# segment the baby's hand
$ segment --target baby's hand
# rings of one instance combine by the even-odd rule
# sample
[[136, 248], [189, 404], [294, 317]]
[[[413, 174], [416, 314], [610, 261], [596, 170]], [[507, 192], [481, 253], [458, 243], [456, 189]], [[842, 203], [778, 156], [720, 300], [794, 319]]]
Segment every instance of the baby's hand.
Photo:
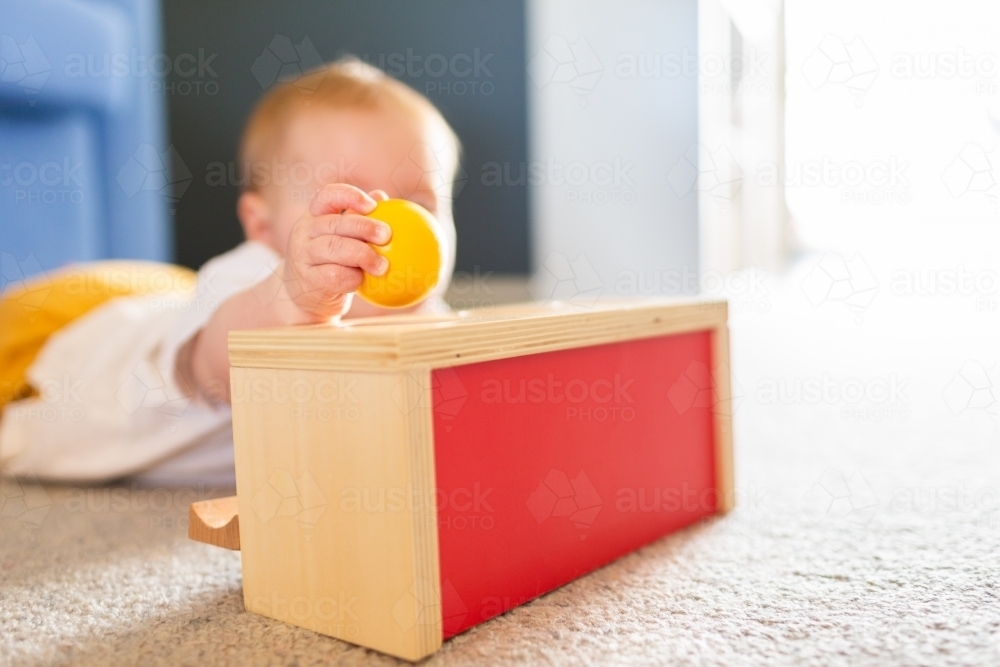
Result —
[[378, 191], [368, 194], [353, 186], [344, 184], [329, 184], [320, 189], [313, 198], [308, 211], [293, 225], [282, 270], [283, 289], [286, 295], [310, 321], [319, 322], [344, 313], [350, 305], [349, 295], [361, 286], [365, 272], [379, 277], [388, 270], [388, 261], [367, 244], [384, 245], [392, 238], [389, 225], [364, 216], [376, 207], [376, 199], [387, 199], [385, 193]]

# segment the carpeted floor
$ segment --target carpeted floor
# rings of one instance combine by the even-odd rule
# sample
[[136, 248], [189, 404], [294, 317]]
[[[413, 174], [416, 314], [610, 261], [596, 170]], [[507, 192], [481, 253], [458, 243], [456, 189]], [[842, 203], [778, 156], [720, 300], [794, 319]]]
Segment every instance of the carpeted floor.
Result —
[[[737, 511], [672, 536], [449, 641], [427, 665], [508, 664], [1000, 665], [1000, 439], [997, 421], [998, 314], [978, 313], [972, 299], [892, 299], [882, 290], [871, 306], [851, 308], [834, 293], [816, 298], [807, 274], [762, 291], [737, 295], [733, 302], [734, 380], [743, 397], [736, 411]], [[239, 555], [186, 540], [185, 507], [200, 490], [78, 489], [6, 484], [0, 528], [0, 664], [236, 665], [397, 664], [397, 660], [242, 611]], [[793, 391], [816, 383], [821, 393]]]

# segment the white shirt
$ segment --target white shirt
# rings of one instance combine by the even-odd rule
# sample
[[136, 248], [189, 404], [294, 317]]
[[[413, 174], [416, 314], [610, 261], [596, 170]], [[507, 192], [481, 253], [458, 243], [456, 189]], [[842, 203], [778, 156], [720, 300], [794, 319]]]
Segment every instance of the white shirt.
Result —
[[223, 301], [270, 276], [281, 258], [265, 244], [249, 241], [207, 262], [198, 273], [197, 292], [192, 296], [156, 296], [115, 298], [75, 321], [52, 336], [27, 371], [28, 382], [40, 391], [39, 396], [7, 404], [0, 420], [0, 463], [7, 474], [44, 480], [101, 482], [131, 475], [154, 484], [234, 484], [231, 412], [227, 405], [214, 405], [176, 385], [174, 369], [177, 351], [200, 330]]

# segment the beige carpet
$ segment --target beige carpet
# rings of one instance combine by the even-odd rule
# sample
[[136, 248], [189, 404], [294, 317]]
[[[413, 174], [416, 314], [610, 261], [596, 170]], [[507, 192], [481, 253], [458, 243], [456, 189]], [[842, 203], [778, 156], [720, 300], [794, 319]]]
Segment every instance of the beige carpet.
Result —
[[[1000, 440], [997, 422], [998, 315], [977, 313], [972, 300], [892, 299], [884, 288], [870, 305], [862, 294], [852, 305], [801, 275], [759, 294], [738, 294], [733, 313], [734, 377], [743, 396], [736, 413], [738, 511], [660, 541], [556, 591], [448, 641], [427, 665], [508, 664], [1000, 665]], [[219, 665], [397, 664], [397, 660], [242, 611], [239, 555], [186, 541], [183, 519], [196, 490], [73, 489], [4, 484], [0, 522], [0, 664], [60, 664]], [[820, 396], [793, 390], [796, 386], [820, 386]]]

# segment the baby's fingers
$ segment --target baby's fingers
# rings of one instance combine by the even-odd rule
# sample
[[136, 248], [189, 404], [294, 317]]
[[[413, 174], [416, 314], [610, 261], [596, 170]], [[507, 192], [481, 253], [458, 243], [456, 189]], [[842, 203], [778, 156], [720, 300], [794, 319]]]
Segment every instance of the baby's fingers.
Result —
[[324, 185], [311, 199], [309, 213], [315, 216], [333, 213], [338, 213], [350, 209], [363, 214], [372, 212], [376, 205], [375, 200], [359, 188], [345, 184], [336, 183]]
[[323, 300], [332, 300], [340, 296], [348, 294], [359, 289], [364, 279], [364, 273], [358, 268], [332, 264], [324, 264], [322, 265], [308, 267], [309, 284], [323, 286], [310, 292], [314, 298], [319, 297]]
[[367, 243], [355, 239], [337, 235], [324, 235], [310, 241], [308, 254], [309, 264], [313, 266], [330, 265], [337, 265], [347, 267], [355, 267], [375, 276], [383, 275], [388, 269], [388, 260], [381, 256]]
[[316, 218], [308, 225], [308, 238], [312, 239], [328, 235], [336, 235], [364, 241], [378, 245], [385, 245], [391, 238], [391, 228], [385, 223], [360, 215], [346, 213], [339, 215], [324, 215]]

